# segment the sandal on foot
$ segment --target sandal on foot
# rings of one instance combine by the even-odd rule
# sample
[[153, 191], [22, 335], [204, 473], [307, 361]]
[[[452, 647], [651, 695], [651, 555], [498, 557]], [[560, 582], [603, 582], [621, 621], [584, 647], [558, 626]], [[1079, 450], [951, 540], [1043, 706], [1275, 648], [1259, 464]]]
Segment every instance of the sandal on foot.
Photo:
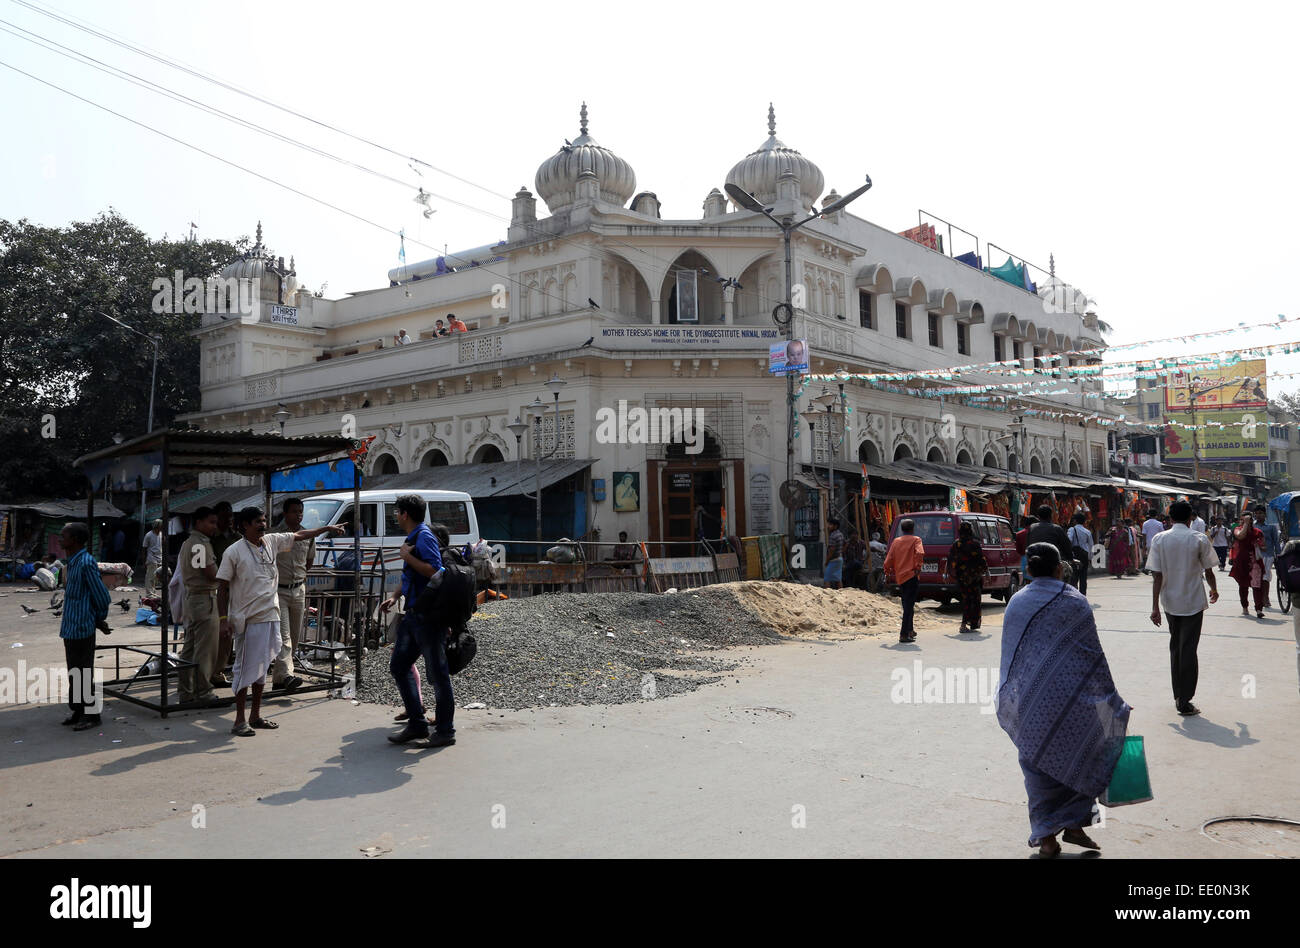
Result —
[[272, 730], [280, 728], [277, 722], [259, 717], [259, 718], [249, 720], [251, 727], [255, 729], [268, 729]]
[[254, 736], [256, 731], [246, 723], [240, 723], [232, 726], [231, 733], [237, 736]]
[[1039, 852], [1039, 857], [1048, 859], [1054, 858], [1060, 855], [1061, 849], [1060, 845], [1053, 836], [1045, 839], [1040, 843]]
[[1101, 847], [1095, 841], [1090, 838], [1082, 828], [1066, 828], [1062, 835], [1062, 841], [1088, 849], [1100, 851]]

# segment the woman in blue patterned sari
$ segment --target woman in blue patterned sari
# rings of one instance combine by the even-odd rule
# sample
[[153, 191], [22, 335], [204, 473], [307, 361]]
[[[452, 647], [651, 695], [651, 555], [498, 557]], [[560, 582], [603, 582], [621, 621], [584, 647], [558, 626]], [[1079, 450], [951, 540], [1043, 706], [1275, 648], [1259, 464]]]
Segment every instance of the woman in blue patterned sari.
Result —
[[1038, 846], [1041, 857], [1055, 857], [1061, 850], [1055, 836], [1063, 831], [1063, 842], [1099, 850], [1083, 829], [1092, 822], [1097, 797], [1106, 789], [1123, 747], [1131, 708], [1116, 691], [1098, 636], [1090, 602], [1063, 580], [1059, 551], [1050, 543], [1034, 543], [1027, 550], [1028, 570], [1033, 582], [1011, 598], [1004, 615], [997, 717], [1017, 747], [1028, 796], [1031, 827], [1029, 846]]

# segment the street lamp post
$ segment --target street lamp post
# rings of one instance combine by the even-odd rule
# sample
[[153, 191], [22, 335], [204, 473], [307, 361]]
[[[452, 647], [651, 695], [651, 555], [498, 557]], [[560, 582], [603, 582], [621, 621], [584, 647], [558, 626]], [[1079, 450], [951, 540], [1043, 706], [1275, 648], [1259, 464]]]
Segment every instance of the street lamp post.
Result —
[[[157, 334], [147, 334], [106, 313], [95, 311], [101, 316], [108, 319], [125, 329], [148, 340], [153, 347], [151, 383], [146, 435], [153, 431], [154, 414], [154, 400], [156, 384], [156, 374], [161, 336]], [[145, 519], [145, 507], [147, 491], [142, 489], [140, 512], [140, 521], [143, 527]]]
[[547, 407], [538, 396], [526, 409], [533, 420], [535, 428], [535, 459], [536, 465], [535, 498], [536, 506], [535, 539], [539, 544], [542, 539], [542, 510], [541, 461], [552, 458], [558, 452], [560, 444], [559, 417], [558, 403], [561, 389], [568, 383], [554, 374], [546, 384], [547, 388], [552, 392], [555, 423], [554, 443], [552, 449], [543, 456], [541, 449], [542, 425]]
[[[796, 222], [790, 214], [779, 219], [753, 195], [729, 181], [724, 187], [728, 195], [739, 207], [762, 214], [781, 230], [783, 243], [785, 282], [785, 301], [773, 311], [773, 315], [783, 310], [785, 315], [784, 328], [787, 342], [793, 339], [793, 288], [791, 236], [797, 229], [823, 216], [840, 210], [869, 190], [873, 183], [868, 175], [865, 184], [819, 211], [814, 211]], [[792, 481], [794, 473], [793, 441], [795, 432], [794, 375], [787, 372], [786, 450], [786, 481]], [[790, 542], [793, 546], [793, 518], [787, 513], [787, 534]]]

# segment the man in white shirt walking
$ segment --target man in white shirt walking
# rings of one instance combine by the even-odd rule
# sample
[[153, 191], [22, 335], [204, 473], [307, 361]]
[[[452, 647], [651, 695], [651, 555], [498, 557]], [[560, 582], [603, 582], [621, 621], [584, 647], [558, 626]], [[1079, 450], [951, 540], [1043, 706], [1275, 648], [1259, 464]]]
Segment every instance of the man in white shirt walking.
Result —
[[[1147, 560], [1149, 560], [1154, 538], [1165, 530], [1162, 520], [1156, 518], [1154, 510], [1148, 512], [1148, 517], [1142, 525], [1141, 532], [1143, 537]], [[1151, 570], [1150, 565], [1144, 565], [1143, 572], [1149, 574]]]
[[1193, 519], [1190, 527], [1193, 532], [1205, 534], [1206, 532], [1206, 522], [1198, 513]]
[[[1184, 501], [1176, 501], [1170, 508], [1173, 527], [1154, 536], [1146, 565], [1154, 577], [1152, 623], [1160, 626], [1162, 603], [1169, 623], [1170, 641], [1171, 680], [1177, 710], [1182, 716], [1200, 714], [1192, 702], [1198, 679], [1197, 653], [1204, 611], [1218, 599], [1214, 568], [1217, 558], [1204, 534], [1196, 533], [1190, 529], [1191, 505]], [[1202, 574], [1210, 590], [1207, 600]]]

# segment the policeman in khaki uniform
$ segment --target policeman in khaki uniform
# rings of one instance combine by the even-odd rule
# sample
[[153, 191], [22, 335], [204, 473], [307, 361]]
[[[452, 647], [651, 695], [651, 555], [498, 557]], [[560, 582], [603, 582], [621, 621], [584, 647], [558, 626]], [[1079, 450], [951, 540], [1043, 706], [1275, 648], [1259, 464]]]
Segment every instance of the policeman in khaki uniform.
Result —
[[217, 659], [219, 636], [219, 623], [216, 604], [216, 575], [218, 562], [210, 540], [218, 531], [217, 515], [214, 509], [204, 506], [195, 511], [193, 530], [181, 550], [178, 561], [184, 589], [185, 640], [180, 656], [182, 661], [194, 663], [194, 667], [184, 669], [179, 675], [179, 697], [182, 702], [211, 702], [216, 698], [211, 681]]
[[[314, 561], [316, 552], [315, 539], [295, 541], [292, 548], [276, 555], [276, 564], [279, 578], [278, 595], [281, 630], [281, 650], [274, 664], [272, 674], [272, 686], [292, 691], [303, 685], [303, 679], [294, 674], [294, 655], [301, 635], [304, 619], [306, 594], [305, 581], [307, 570]], [[301, 531], [304, 507], [301, 499], [291, 498], [284, 501], [282, 507], [282, 520], [284, 532], [293, 533]]]

